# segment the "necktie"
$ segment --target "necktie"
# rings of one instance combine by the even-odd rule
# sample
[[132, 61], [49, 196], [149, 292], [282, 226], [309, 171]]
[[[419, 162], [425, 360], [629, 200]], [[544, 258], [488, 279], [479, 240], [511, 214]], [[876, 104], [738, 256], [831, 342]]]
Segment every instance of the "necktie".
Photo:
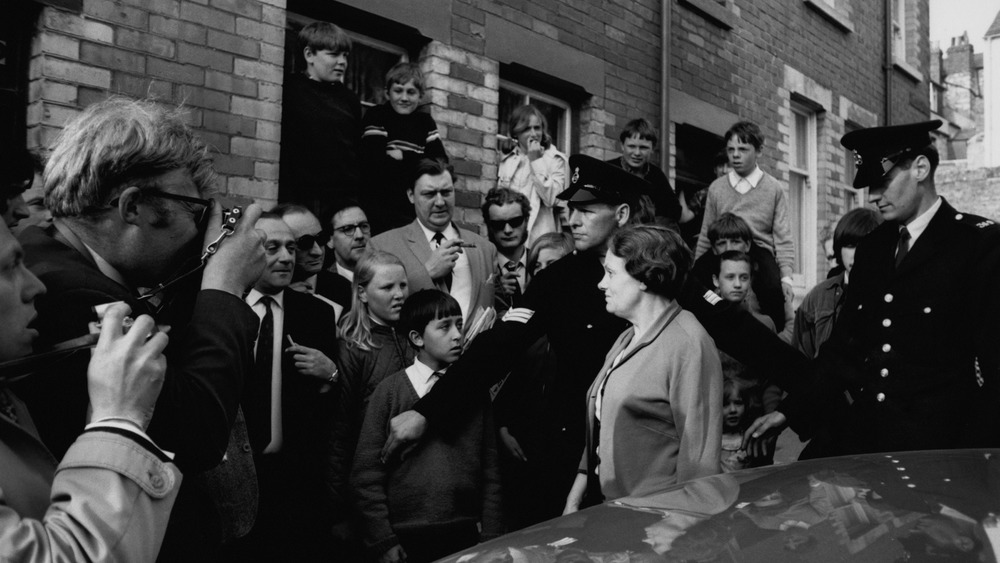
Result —
[[265, 306], [265, 314], [261, 321], [256, 350], [253, 374], [251, 380], [246, 382], [244, 393], [249, 407], [244, 409], [249, 438], [255, 452], [263, 451], [271, 439], [271, 383], [272, 375], [274, 320], [272, 307], [273, 297], [263, 296], [259, 302]]
[[430, 390], [439, 379], [443, 376], [444, 372], [442, 371], [434, 371], [428, 380], [428, 381], [425, 393], [430, 391]]
[[908, 252], [910, 244], [910, 234], [905, 226], [900, 228], [897, 248], [895, 260], [895, 267], [898, 268]]
[[[445, 291], [450, 293], [452, 285], [452, 273], [450, 272], [440, 278], [446, 288]], [[442, 245], [445, 238], [442, 232], [437, 232], [433, 235], [432, 240], [435, 244], [435, 248], [438, 248]]]
[[[511, 260], [504, 265], [505, 270], [516, 274], [522, 263]], [[516, 298], [521, 296], [522, 292], [519, 279], [517, 283], [513, 296]]]

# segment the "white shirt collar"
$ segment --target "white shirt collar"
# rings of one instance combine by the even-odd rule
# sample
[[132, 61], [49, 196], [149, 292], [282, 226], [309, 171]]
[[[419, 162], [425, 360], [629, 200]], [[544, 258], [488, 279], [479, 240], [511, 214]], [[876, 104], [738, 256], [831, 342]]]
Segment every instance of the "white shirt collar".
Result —
[[[246, 303], [252, 307], [258, 304], [261, 299], [265, 294], [264, 294], [255, 288], [250, 290], [245, 300]], [[283, 300], [284, 290], [276, 294], [269, 295], [275, 302], [279, 308], [283, 309]]]
[[335, 263], [336, 269], [336, 273], [343, 277], [349, 281], [353, 282], [354, 275], [353, 271], [343, 266], [338, 262]]
[[[520, 264], [526, 269], [527, 263], [528, 248], [524, 246], [520, 258], [514, 261]], [[510, 260], [505, 256], [497, 252], [497, 266], [502, 270]]]
[[[449, 223], [448, 227], [442, 232], [444, 236], [445, 240], [451, 240], [459, 237], [458, 232], [453, 223]], [[424, 233], [428, 243], [431, 243], [436, 231], [429, 230], [418, 218], [416, 221]]]
[[926, 229], [933, 217], [941, 206], [943, 199], [939, 196], [930, 208], [905, 226], [910, 234], [910, 249], [918, 238]]
[[763, 177], [763, 172], [758, 165], [750, 174], [745, 177], [741, 176], [734, 171], [729, 172], [728, 177], [731, 187], [735, 188], [738, 183], [743, 180], [750, 184], [751, 188], [755, 188]]
[[[405, 372], [418, 397], [423, 398], [436, 381], [435, 374], [435, 370], [416, 359], [413, 364], [405, 370]], [[438, 373], [444, 374], [445, 370], [441, 370]]]

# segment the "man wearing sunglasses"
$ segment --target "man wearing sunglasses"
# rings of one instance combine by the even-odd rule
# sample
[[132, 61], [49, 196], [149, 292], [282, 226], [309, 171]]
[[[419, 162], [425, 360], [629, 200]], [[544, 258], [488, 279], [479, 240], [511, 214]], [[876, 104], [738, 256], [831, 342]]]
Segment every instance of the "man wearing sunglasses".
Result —
[[[163, 390], [147, 432], [161, 447], [176, 454], [175, 461], [186, 475], [161, 552], [162, 559], [194, 561], [211, 558], [223, 537], [253, 522], [256, 500], [252, 458], [230, 434], [237, 416], [241, 389], [253, 362], [253, 347], [259, 320], [241, 296], [258, 278], [264, 266], [263, 234], [253, 228], [261, 209], [250, 204], [233, 231], [201, 265], [202, 250], [221, 234], [222, 207], [205, 198], [214, 178], [208, 149], [186, 125], [181, 114], [150, 102], [115, 98], [89, 107], [65, 127], [49, 158], [44, 175], [45, 199], [55, 221], [47, 230], [29, 226], [20, 235], [29, 267], [49, 289], [37, 299], [39, 349], [88, 334], [98, 304], [126, 301], [135, 317], [149, 313], [159, 325], [171, 325]], [[60, 458], [87, 422], [88, 403], [86, 379], [87, 351], [39, 369], [20, 391], [31, 412], [42, 440], [54, 455]], [[214, 486], [227, 478], [217, 472], [233, 472], [241, 486]]]
[[[1000, 301], [996, 289], [1000, 280], [1000, 228], [991, 220], [955, 210], [936, 192], [934, 176], [940, 159], [930, 133], [942, 125], [940, 120], [858, 130], [844, 136], [840, 143], [855, 153], [857, 172], [852, 186], [869, 189], [869, 202], [877, 207], [885, 221], [857, 244], [847, 299], [830, 338], [819, 351], [816, 376], [809, 387], [790, 395], [775, 411], [752, 424], [747, 435], [762, 435], [787, 421], [798, 434], [816, 434], [802, 457], [818, 457], [888, 451], [1000, 446], [1000, 407], [998, 345], [1000, 341]], [[850, 406], [840, 406], [845, 392], [850, 396]]]
[[486, 221], [489, 238], [498, 249], [495, 276], [500, 282], [496, 284], [497, 310], [504, 310], [518, 306], [528, 283], [527, 262], [528, 249], [526, 245], [528, 231], [526, 220], [530, 213], [531, 205], [526, 196], [508, 188], [493, 188], [487, 193], [482, 206], [483, 217]]
[[[307, 207], [293, 203], [283, 203], [272, 209], [272, 213], [278, 215], [289, 227], [296, 241], [295, 269], [289, 289], [310, 294], [333, 307], [337, 319], [349, 307], [350, 295], [350, 283], [333, 273], [324, 269], [324, 265], [328, 246], [331, 238], [328, 232], [323, 229], [319, 220]], [[345, 299], [349, 305], [344, 305]]]

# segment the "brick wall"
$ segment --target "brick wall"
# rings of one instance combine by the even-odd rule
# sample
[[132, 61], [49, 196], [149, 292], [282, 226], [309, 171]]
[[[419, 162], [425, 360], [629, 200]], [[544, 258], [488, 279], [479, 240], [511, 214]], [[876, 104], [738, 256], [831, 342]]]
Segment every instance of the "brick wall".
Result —
[[65, 122], [88, 105], [115, 93], [138, 98], [148, 96], [188, 107], [189, 122], [214, 150], [221, 192], [272, 203], [277, 195], [285, 9], [285, 0], [84, 0], [82, 13], [76, 14], [46, 7], [42, 12], [32, 50], [29, 74], [28, 146], [47, 146]]

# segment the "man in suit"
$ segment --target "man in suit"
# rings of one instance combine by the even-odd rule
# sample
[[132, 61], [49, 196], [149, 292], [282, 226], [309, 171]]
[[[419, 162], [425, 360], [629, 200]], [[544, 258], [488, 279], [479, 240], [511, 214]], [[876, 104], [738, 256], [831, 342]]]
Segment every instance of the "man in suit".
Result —
[[[40, 440], [25, 405], [6, 387], [8, 372], [0, 372], [0, 482], [0, 559], [13, 561], [90, 560], [152, 561], [158, 553], [181, 481], [180, 471], [144, 433], [161, 388], [166, 363], [161, 353], [168, 339], [162, 332], [147, 340], [145, 336], [153, 327], [152, 318], [139, 317], [127, 335], [122, 329], [128, 306], [119, 303], [104, 314], [102, 334], [92, 357], [87, 379], [93, 415], [57, 468], [55, 459]], [[29, 327], [35, 316], [35, 301], [46, 289], [23, 263], [23, 250], [6, 226], [0, 223], [0, 319], [0, 364], [30, 355], [37, 333]]]
[[482, 206], [482, 213], [486, 222], [489, 239], [497, 248], [497, 258], [494, 276], [500, 282], [496, 284], [496, 299], [498, 309], [506, 310], [519, 305], [529, 280], [527, 265], [528, 248], [526, 244], [528, 231], [527, 222], [531, 207], [528, 198], [519, 192], [506, 188], [493, 188], [487, 193]]
[[[234, 229], [198, 269], [204, 246], [220, 237], [222, 220], [221, 205], [201, 198], [208, 194], [213, 174], [207, 148], [185, 124], [181, 115], [151, 102], [114, 99], [91, 106], [67, 125], [48, 160], [45, 175], [46, 202], [56, 219], [50, 228], [27, 227], [20, 235], [28, 266], [49, 289], [37, 301], [40, 349], [88, 334], [88, 324], [96, 319], [94, 306], [124, 300], [135, 315], [150, 314], [159, 323], [171, 326], [167, 374], [148, 433], [160, 446], [176, 454], [176, 463], [189, 476], [173, 513], [161, 557], [188, 560], [211, 559], [234, 519], [251, 520], [255, 493], [252, 484], [252, 459], [230, 440], [244, 377], [250, 371], [257, 318], [242, 300], [243, 292], [256, 280], [263, 265], [261, 237], [252, 226], [261, 209], [251, 204]], [[18, 390], [32, 412], [43, 442], [58, 457], [65, 453], [85, 425], [88, 406], [86, 352], [47, 366], [20, 384]], [[249, 470], [249, 482], [240, 489], [245, 498], [220, 498], [204, 479], [207, 471], [218, 466], [228, 451], [227, 471]]]
[[266, 267], [246, 299], [262, 323], [255, 348], [255, 367], [244, 388], [242, 404], [258, 477], [260, 500], [257, 521], [248, 535], [238, 540], [227, 557], [237, 561], [241, 558], [306, 561], [328, 559], [330, 519], [313, 498], [323, 486], [319, 472], [324, 458], [322, 446], [328, 435], [332, 392], [339, 371], [332, 360], [336, 350], [335, 312], [316, 298], [303, 292], [287, 291], [295, 269], [296, 241], [290, 229], [276, 213], [264, 213], [256, 224], [265, 234]]
[[454, 179], [451, 167], [442, 160], [421, 159], [417, 164], [414, 175], [414, 185], [407, 192], [417, 217], [414, 223], [385, 232], [371, 239], [370, 247], [396, 255], [404, 264], [411, 294], [424, 289], [437, 288], [450, 293], [459, 303], [467, 323], [477, 309], [491, 307], [494, 301], [493, 286], [497, 250], [493, 244], [479, 235], [457, 227], [453, 222], [455, 199]]
[[331, 237], [329, 233], [323, 229], [317, 217], [305, 206], [293, 203], [282, 203], [270, 211], [279, 216], [291, 230], [296, 242], [295, 269], [289, 289], [310, 294], [333, 307], [338, 319], [343, 311], [349, 308], [350, 284], [347, 282], [345, 291], [343, 278], [323, 268], [327, 247]]
[[[799, 434], [818, 432], [802, 456], [815, 457], [885, 451], [1000, 446], [998, 347], [1000, 337], [1000, 297], [994, 289], [1000, 281], [1000, 228], [991, 220], [955, 210], [936, 193], [934, 177], [939, 158], [930, 133], [942, 124], [937, 121], [858, 130], [845, 135], [840, 142], [855, 153], [857, 167], [854, 188], [869, 187], [869, 201], [877, 207], [886, 221], [858, 244], [847, 299], [830, 340], [819, 350], [817, 376], [803, 392], [789, 396], [775, 412], [755, 422], [747, 432], [751, 437], [788, 421]], [[851, 400], [849, 407], [837, 400], [846, 390]]]
[[354, 272], [358, 261], [367, 249], [367, 244], [371, 237], [371, 226], [365, 212], [355, 201], [343, 200], [334, 204], [334, 213], [330, 221], [331, 237], [328, 246], [333, 259], [327, 261], [333, 263], [326, 269], [337, 275], [335, 301], [343, 304], [345, 311], [350, 310], [353, 302], [352, 287]]

